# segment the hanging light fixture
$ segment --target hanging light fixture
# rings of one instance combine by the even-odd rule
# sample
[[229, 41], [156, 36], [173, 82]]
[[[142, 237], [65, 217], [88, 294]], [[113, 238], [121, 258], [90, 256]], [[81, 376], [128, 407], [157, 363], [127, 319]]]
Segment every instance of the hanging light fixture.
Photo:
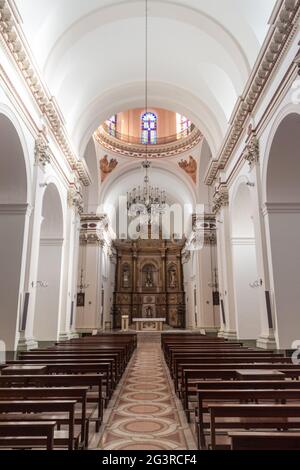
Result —
[[[149, 222], [151, 221], [150, 217], [152, 212], [160, 213], [164, 213], [166, 202], [166, 191], [151, 185], [150, 182], [149, 171], [151, 167], [151, 163], [148, 157], [148, 152], [149, 140], [145, 144], [145, 160], [143, 161], [141, 166], [144, 171], [143, 187], [139, 186], [134, 188], [129, 192], [127, 194], [127, 206], [129, 214], [136, 215], [137, 212], [144, 213], [145, 207], [149, 218]], [[145, 113], [148, 114], [148, 0], [145, 0]]]

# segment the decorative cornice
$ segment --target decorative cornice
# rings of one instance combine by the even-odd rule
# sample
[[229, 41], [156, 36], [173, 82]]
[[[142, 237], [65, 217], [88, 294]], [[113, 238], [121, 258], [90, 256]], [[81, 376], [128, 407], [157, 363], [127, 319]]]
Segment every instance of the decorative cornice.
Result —
[[227, 186], [220, 184], [220, 185], [216, 190], [213, 197], [213, 207], [212, 211], [214, 215], [218, 214], [222, 207], [228, 206], [229, 204], [229, 194]]
[[[77, 166], [80, 163], [71, 148], [64, 126], [63, 119], [54, 98], [50, 96], [37, 71], [24, 40], [22, 33], [14, 12], [7, 0], [0, 0], [0, 33], [7, 50], [17, 66], [23, 77], [33, 97], [43, 116], [47, 119], [50, 128], [62, 152], [65, 156], [72, 170], [79, 172]], [[81, 174], [78, 174], [84, 185], [88, 185], [91, 181], [88, 173], [83, 179]]]
[[147, 156], [145, 150], [145, 145], [139, 144], [133, 144], [124, 142], [113, 137], [104, 132], [101, 132], [99, 128], [94, 134], [94, 138], [96, 142], [109, 151], [119, 155], [135, 158], [144, 159], [147, 157], [149, 159], [153, 159], [173, 157], [188, 151], [192, 149], [202, 141], [203, 137], [202, 134], [196, 127], [188, 137], [166, 144], [148, 146]]
[[0, 214], [3, 215], [30, 215], [33, 207], [26, 203], [24, 204], [11, 204], [7, 203], [9, 204], [0, 204]]
[[205, 181], [207, 185], [212, 185], [219, 171], [225, 168], [230, 157], [243, 132], [247, 120], [250, 116], [259, 100], [266, 86], [275, 67], [278, 63], [295, 32], [298, 26], [298, 21], [300, 14], [300, 0], [284, 0], [282, 6], [278, 12], [272, 33], [261, 55], [258, 66], [256, 68], [251, 80], [238, 104], [230, 129], [217, 159], [212, 162], [209, 168]]
[[253, 237], [234, 237], [230, 240], [232, 241], [232, 245], [237, 246], [255, 246], [255, 238]]
[[41, 238], [40, 240], [40, 244], [43, 246], [57, 246], [61, 247], [63, 245], [64, 239], [62, 238]]
[[245, 150], [243, 154], [244, 159], [248, 162], [250, 167], [254, 166], [255, 164], [259, 162], [260, 156], [260, 152], [259, 141], [256, 136], [257, 135], [253, 134], [250, 139], [245, 148]]
[[300, 204], [299, 202], [275, 203], [277, 202], [273, 203], [265, 203], [265, 204], [262, 211], [263, 211], [263, 215], [265, 216], [269, 214], [299, 214], [300, 212]]

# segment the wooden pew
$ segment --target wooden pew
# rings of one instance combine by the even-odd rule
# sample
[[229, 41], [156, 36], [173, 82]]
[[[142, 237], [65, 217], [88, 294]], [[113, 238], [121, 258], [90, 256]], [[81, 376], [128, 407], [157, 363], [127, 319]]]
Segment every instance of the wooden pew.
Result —
[[254, 450], [275, 451], [300, 451], [300, 433], [290, 432], [280, 432], [232, 432], [228, 434], [231, 440], [231, 450], [244, 451]]
[[63, 351], [37, 351], [33, 353], [19, 353], [19, 360], [24, 361], [30, 362], [38, 360], [43, 360], [52, 359], [61, 360], [65, 362], [69, 362], [77, 361], [88, 362], [93, 361], [98, 362], [112, 359], [114, 364], [114, 372], [117, 382], [124, 371], [125, 364], [121, 361], [121, 356], [117, 353], [107, 353], [103, 354], [99, 353], [94, 353], [92, 352], [83, 354], [79, 352], [71, 352], [71, 353]]
[[[224, 381], [236, 381], [236, 369], [216, 369], [185, 369], [183, 370], [181, 386], [181, 398], [183, 406], [187, 416], [188, 421], [190, 421], [190, 414], [191, 410], [189, 406], [189, 402], [192, 396], [196, 396], [196, 387], [200, 388], [202, 382], [205, 388], [205, 381], [210, 380], [218, 380], [220, 384]], [[295, 366], [295, 369], [286, 371], [290, 378], [299, 379], [300, 375], [300, 369]], [[286, 370], [280, 369], [284, 372]], [[265, 384], [267, 381], [267, 376], [266, 378]], [[291, 383], [289, 380], [287, 383]], [[296, 382], [299, 383], [298, 379]], [[274, 381], [270, 381], [271, 383]]]
[[15, 448], [19, 449], [32, 448], [44, 448], [48, 451], [52, 451], [54, 446], [54, 432], [56, 425], [56, 421], [33, 422], [35, 421], [25, 422], [0, 422], [0, 448]]
[[[278, 429], [282, 429], [286, 430], [291, 429], [300, 429], [300, 405], [298, 404], [277, 405], [267, 404], [246, 405], [234, 404], [232, 405], [222, 404], [212, 405], [208, 407], [210, 415], [210, 430], [211, 442], [210, 446], [212, 450], [216, 450], [216, 433], [218, 429], [230, 429], [234, 428], [245, 429], [256, 429], [261, 428]], [[220, 418], [228, 420], [226, 424], [224, 422], [220, 423], [218, 421]], [[229, 422], [229, 419], [239, 418], [240, 421]], [[288, 418], [293, 418], [293, 421], [288, 421]]]
[[[37, 400], [41, 401], [42, 400], [75, 400], [81, 405], [81, 411], [77, 414], [75, 409], [75, 424], [79, 424], [81, 428], [81, 445], [83, 448], [88, 446], [89, 415], [87, 417], [87, 397], [88, 387], [69, 388], [71, 387], [36, 388], [24, 387], [20, 388], [11, 387], [7, 388], [0, 388], [0, 401], [18, 401], [22, 400], [26, 401]], [[52, 418], [60, 425], [67, 424], [68, 420], [58, 417]]]
[[[196, 422], [197, 433], [199, 448], [206, 448], [204, 428], [204, 416], [210, 409], [210, 401], [215, 405], [215, 402], [225, 403], [234, 402], [246, 403], [250, 401], [254, 402], [269, 401], [274, 401], [274, 404], [279, 402], [284, 403], [288, 402], [289, 400], [300, 401], [300, 389], [296, 390], [286, 389], [267, 389], [269, 390], [263, 389], [263, 383], [262, 388], [258, 389], [239, 390], [235, 389], [210, 390], [198, 389], [197, 393], [198, 397], [198, 402], [197, 413], [198, 419]], [[231, 427], [247, 427], [240, 423], [232, 423]], [[268, 427], [266, 423], [258, 423], [258, 427]], [[229, 424], [223, 423], [218, 425], [220, 427], [222, 426], [226, 428]], [[271, 423], [271, 427], [274, 428], [274, 423]], [[203, 405], [205, 401], [208, 405]], [[300, 427], [300, 422], [296, 425]]]
[[180, 380], [182, 367], [187, 364], [192, 367], [192, 365], [197, 366], [205, 362], [211, 365], [217, 365], [234, 363], [238, 365], [239, 364], [244, 364], [248, 363], [257, 364], [256, 368], [260, 368], [260, 364], [291, 364], [291, 359], [289, 358], [277, 356], [267, 356], [251, 355], [245, 354], [241, 356], [239, 355], [207, 355], [199, 355], [196, 353], [192, 358], [188, 355], [184, 355], [179, 354], [173, 357], [173, 363], [172, 367], [170, 371], [172, 378], [174, 379], [176, 392], [178, 389], [178, 384]]
[[[87, 397], [87, 402], [96, 405], [98, 412], [97, 417], [89, 418], [90, 422], [95, 422], [96, 428], [96, 432], [99, 432], [103, 417], [103, 410], [105, 402], [105, 397], [102, 396], [102, 376], [97, 374], [85, 374], [67, 375], [59, 374], [61, 375], [25, 376], [0, 376], [0, 387], [80, 387], [88, 387], [89, 391]], [[96, 391], [94, 393], [92, 387], [95, 387]]]
[[105, 399], [106, 404], [107, 404], [112, 394], [113, 388], [113, 384], [112, 367], [111, 363], [78, 363], [74, 362], [70, 363], [66, 362], [53, 362], [42, 362], [47, 368], [47, 374], [51, 375], [56, 374], [91, 374], [89, 373], [101, 374], [102, 380], [102, 384], [106, 384]]
[[55, 444], [66, 446], [67, 445], [69, 450], [74, 450], [74, 441], [76, 448], [79, 441], [79, 436], [75, 436], [74, 430], [75, 424], [75, 406], [77, 402], [76, 400], [51, 400], [13, 401], [0, 401], [0, 421], [4, 421], [11, 422], [28, 421], [30, 414], [34, 418], [34, 415], [38, 414], [40, 415], [38, 421], [49, 421], [49, 414], [58, 413], [64, 413], [68, 414], [67, 424], [68, 422], [68, 433], [67, 437], [55, 439]]

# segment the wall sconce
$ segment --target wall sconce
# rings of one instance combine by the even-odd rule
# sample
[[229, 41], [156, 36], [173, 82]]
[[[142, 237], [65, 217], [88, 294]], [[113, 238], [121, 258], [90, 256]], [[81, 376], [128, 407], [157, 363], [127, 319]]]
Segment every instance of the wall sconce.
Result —
[[253, 288], [253, 289], [262, 287], [263, 283], [262, 279], [258, 280], [257, 280], [252, 283], [249, 284], [250, 287]]
[[247, 182], [246, 185], [249, 187], [255, 187], [255, 183], [251, 182]]

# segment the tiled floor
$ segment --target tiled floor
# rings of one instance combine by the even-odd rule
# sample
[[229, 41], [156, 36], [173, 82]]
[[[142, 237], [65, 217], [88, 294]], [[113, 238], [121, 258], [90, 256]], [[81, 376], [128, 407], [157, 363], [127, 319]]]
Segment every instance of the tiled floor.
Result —
[[111, 450], [195, 450], [196, 446], [194, 439], [179, 402], [175, 394], [161, 351], [157, 336], [149, 334], [149, 336], [141, 335], [138, 342], [138, 348], [131, 361], [123, 379], [113, 398], [110, 408], [107, 412], [98, 449]]

